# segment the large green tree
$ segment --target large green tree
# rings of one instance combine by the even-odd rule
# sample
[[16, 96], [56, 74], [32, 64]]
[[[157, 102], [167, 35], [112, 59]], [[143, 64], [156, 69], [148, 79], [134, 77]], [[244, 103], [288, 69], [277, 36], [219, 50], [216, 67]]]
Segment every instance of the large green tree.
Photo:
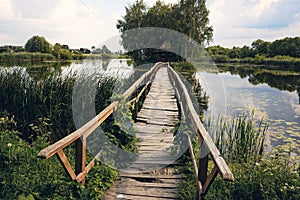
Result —
[[[126, 13], [124, 17], [117, 22], [117, 27], [120, 31], [122, 33], [132, 29], [146, 27], [158, 27], [170, 29], [183, 33], [194, 40], [201, 44], [208, 43], [212, 40], [213, 28], [209, 24], [208, 16], [209, 12], [205, 4], [206, 0], [181, 0], [176, 4], [166, 4], [161, 1], [157, 1], [152, 7], [148, 7], [143, 0], [137, 0], [133, 3], [126, 7]], [[144, 49], [142, 50], [138, 50], [131, 53], [134, 59], [141, 58], [149, 61], [151, 57], [156, 59], [151, 61], [161, 60], [161, 56], [157, 56], [159, 53], [166, 57], [166, 52], [155, 50]], [[124, 40], [123, 34], [123, 44], [125, 49], [130, 49]], [[127, 38], [130, 36], [125, 34]], [[170, 42], [177, 42], [175, 41], [167, 41]], [[175, 56], [174, 58], [179, 58]]]
[[33, 52], [50, 53], [51, 51], [51, 46], [49, 42], [43, 37], [39, 36], [33, 36], [33, 37], [29, 39], [25, 45], [25, 50], [29, 52]]

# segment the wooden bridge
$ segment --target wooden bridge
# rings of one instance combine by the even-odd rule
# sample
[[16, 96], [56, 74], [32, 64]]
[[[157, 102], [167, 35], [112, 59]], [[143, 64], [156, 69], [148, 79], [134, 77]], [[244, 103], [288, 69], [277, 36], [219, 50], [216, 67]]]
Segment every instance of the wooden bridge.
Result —
[[[119, 172], [120, 178], [107, 192], [104, 199], [178, 199], [178, 186], [182, 178], [178, 166], [182, 164], [170, 157], [170, 150], [174, 145], [174, 135], [173, 130], [179, 119], [188, 121], [193, 128], [201, 145], [201, 150], [206, 149], [207, 153], [200, 157], [198, 164], [195, 157], [190, 136], [186, 134], [188, 145], [194, 168], [195, 182], [197, 190], [196, 198], [199, 199], [207, 193], [216, 176], [219, 174], [223, 180], [230, 181], [234, 180], [233, 175], [207, 132], [203, 126], [193, 106], [192, 102], [185, 86], [176, 72], [166, 63], [157, 63], [128, 89], [124, 94], [129, 103], [137, 103], [144, 94], [146, 98], [141, 109], [138, 113], [134, 127], [136, 131], [138, 156], [126, 169]], [[86, 174], [91, 170], [95, 163], [96, 158], [92, 159], [90, 163], [86, 164], [86, 145], [87, 137], [105, 120], [115, 111], [121, 106], [119, 101], [114, 101], [95, 117], [82, 127], [54, 144], [46, 148], [39, 152], [38, 156], [47, 159], [56, 154], [71, 179], [84, 184]], [[75, 141], [76, 155], [75, 171], [72, 167], [64, 153], [63, 149], [73, 143]], [[208, 172], [208, 163], [210, 158], [213, 162], [214, 166], [210, 172]], [[134, 95], [131, 94], [136, 94], [133, 99], [129, 99]], [[137, 88], [141, 88], [137, 93]]]

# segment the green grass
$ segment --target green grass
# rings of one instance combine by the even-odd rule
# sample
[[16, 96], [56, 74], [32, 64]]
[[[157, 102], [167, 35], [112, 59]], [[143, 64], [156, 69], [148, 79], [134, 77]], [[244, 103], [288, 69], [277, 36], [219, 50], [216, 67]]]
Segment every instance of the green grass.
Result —
[[300, 58], [296, 58], [288, 56], [282, 56], [268, 57], [257, 55], [253, 58], [252, 58], [232, 59], [225, 55], [213, 55], [212, 58], [215, 62], [226, 63], [240, 63], [247, 64], [260, 65], [264, 65], [271, 66], [276, 69], [278, 68], [288, 70], [293, 70], [300, 71]]
[[[105, 190], [111, 186], [117, 176], [117, 172], [114, 170], [98, 163], [93, 168], [86, 180], [86, 186], [84, 187], [78, 183], [69, 180], [70, 179], [57, 159], [54, 156], [47, 160], [41, 159], [36, 156], [39, 151], [49, 145], [46, 138], [42, 137], [38, 137], [32, 144], [30, 144], [20, 138], [20, 132], [14, 130], [16, 124], [12, 118], [8, 117], [0, 118], [0, 156], [1, 160], [0, 167], [0, 199], [24, 199], [25, 197], [33, 199], [99, 199], [103, 195]], [[68, 148], [64, 150], [71, 163], [74, 163], [74, 149]]]
[[22, 64], [22, 65], [27, 63], [28, 65], [40, 62], [55, 60], [55, 57], [51, 54], [39, 53], [35, 53], [24, 52], [20, 53], [1, 53], [0, 56], [0, 65], [9, 66], [13, 66]]
[[[86, 84], [84, 88], [88, 88], [91, 83], [96, 80], [91, 77], [80, 77], [74, 73], [63, 76], [56, 72], [41, 80], [36, 80], [32, 79], [21, 70], [3, 69], [0, 74], [0, 87], [1, 91], [0, 96], [1, 101], [0, 108], [0, 156], [1, 160], [0, 167], [0, 199], [24, 199], [25, 197], [39, 199], [99, 199], [114, 181], [117, 176], [116, 171], [108, 167], [98, 163], [87, 176], [87, 182], [85, 187], [70, 180], [63, 168], [59, 163], [55, 156], [47, 160], [38, 159], [37, 155], [39, 151], [75, 130], [73, 119], [72, 102], [73, 89], [75, 84]], [[122, 128], [122, 121], [116, 122], [111, 115], [101, 126], [104, 133], [111, 142], [124, 150], [130, 151], [134, 151], [136, 139], [127, 129]], [[97, 113], [103, 110], [111, 101], [111, 96], [117, 80], [113, 77], [108, 77], [100, 74], [96, 83], [95, 108]], [[73, 144], [65, 149], [65, 153], [73, 166], [75, 161]], [[131, 120], [131, 114], [128, 107], [125, 107], [120, 110], [123, 120]], [[79, 108], [82, 110], [89, 108], [85, 106], [90, 102], [84, 102]], [[86, 89], [81, 97], [88, 95]]]
[[[226, 121], [220, 118], [213, 126], [211, 122], [206, 125], [208, 131], [214, 139], [215, 143], [231, 169], [235, 178], [234, 183], [225, 182], [218, 176], [208, 192], [206, 199], [299, 199], [300, 195], [300, 178], [299, 157], [292, 154], [293, 150], [286, 147], [276, 147], [270, 152], [264, 152], [266, 130], [268, 126], [266, 122], [262, 120], [258, 122], [253, 119], [253, 115], [250, 116], [242, 115], [231, 121]], [[181, 199], [194, 199], [196, 194], [195, 179], [193, 175], [193, 167], [190, 158], [185, 156], [186, 166], [183, 171], [184, 180], [180, 185], [180, 190], [179, 194]], [[193, 143], [196, 155], [198, 157], [199, 142], [195, 141]], [[210, 160], [209, 165], [210, 171], [214, 165]]]

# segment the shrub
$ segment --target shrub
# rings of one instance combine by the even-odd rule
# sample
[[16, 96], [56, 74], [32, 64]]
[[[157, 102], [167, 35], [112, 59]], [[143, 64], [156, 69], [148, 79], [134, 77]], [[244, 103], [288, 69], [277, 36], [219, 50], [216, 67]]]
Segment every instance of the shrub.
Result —
[[[39, 136], [34, 143], [30, 144], [23, 140], [19, 137], [21, 133], [15, 131], [13, 127], [15, 123], [13, 119], [8, 117], [0, 118], [0, 156], [1, 160], [0, 167], [0, 199], [69, 199], [99, 199], [104, 192], [114, 181], [117, 175], [116, 171], [100, 164], [96, 164], [90, 173], [87, 179], [86, 186], [84, 187], [78, 183], [71, 181], [57, 159], [54, 157], [47, 160], [38, 159], [36, 155], [39, 151], [49, 145], [45, 138]], [[64, 150], [72, 164], [74, 161], [74, 150], [70, 149]]]
[[[220, 119], [214, 129], [208, 128], [209, 133], [213, 132], [215, 142], [223, 155], [233, 173], [235, 180], [233, 183], [229, 182], [225, 182], [218, 176], [212, 185], [205, 199], [300, 199], [300, 178], [299, 158], [292, 153], [292, 150], [282, 147], [275, 147], [271, 152], [263, 153], [264, 137], [267, 126], [263, 121], [256, 125], [253, 119], [253, 115], [249, 117], [243, 115], [234, 120], [230, 123]], [[179, 194], [181, 199], [194, 199], [196, 194], [195, 179], [193, 173], [193, 167], [189, 157], [183, 172], [184, 179], [180, 186], [180, 190]], [[198, 154], [199, 144], [194, 142], [195, 154]], [[208, 167], [211, 169], [213, 165], [211, 160]]]

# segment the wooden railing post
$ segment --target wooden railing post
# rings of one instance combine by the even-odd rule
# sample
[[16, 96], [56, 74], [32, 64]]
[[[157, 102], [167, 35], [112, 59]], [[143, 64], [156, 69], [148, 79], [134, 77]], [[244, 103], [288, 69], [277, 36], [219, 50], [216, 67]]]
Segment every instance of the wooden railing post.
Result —
[[[76, 140], [75, 145], [76, 160], [75, 165], [75, 172], [77, 176], [82, 172], [84, 172], [86, 165], [86, 137], [83, 136]], [[85, 178], [83, 178], [81, 182], [84, 186], [85, 182]]]
[[207, 147], [206, 146], [205, 141], [203, 141], [200, 147], [199, 162], [199, 171], [198, 176], [199, 174], [199, 179], [202, 185], [204, 185], [207, 178], [208, 165], [208, 161], [209, 151]]
[[[208, 158], [209, 154], [208, 149], [203, 141], [200, 147], [199, 161], [198, 174], [198, 178], [202, 186], [204, 186], [206, 182], [207, 178], [208, 167], [208, 163], [209, 159]], [[200, 194], [198, 192], [199, 197], [197, 198], [201, 199], [204, 199], [204, 194], [203, 196], [202, 190]]]

